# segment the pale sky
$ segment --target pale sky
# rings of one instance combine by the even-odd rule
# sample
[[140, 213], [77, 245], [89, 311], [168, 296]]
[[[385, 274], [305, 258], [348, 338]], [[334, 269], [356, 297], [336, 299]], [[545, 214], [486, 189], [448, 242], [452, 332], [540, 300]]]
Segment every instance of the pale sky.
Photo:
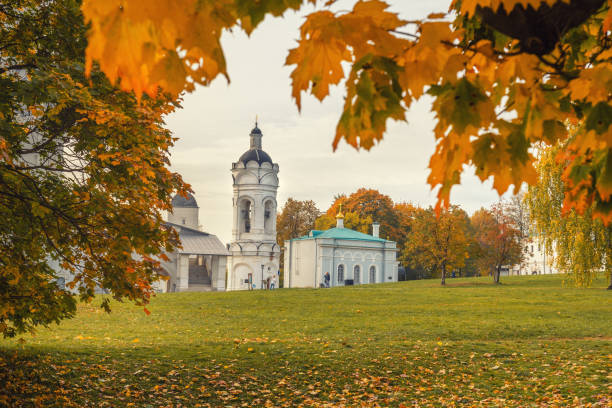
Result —
[[[290, 77], [291, 68], [283, 66], [288, 50], [294, 47], [303, 18], [313, 8], [307, 7], [298, 13], [288, 12], [284, 18], [267, 18], [249, 39], [243, 32], [227, 33], [222, 37], [231, 83], [220, 77], [208, 87], [200, 87], [184, 97], [183, 108], [167, 118], [167, 126], [179, 139], [171, 152], [172, 169], [182, 174], [184, 180], [192, 185], [200, 210], [200, 223], [204, 231], [217, 235], [225, 244], [231, 240], [232, 216], [232, 189], [231, 166], [249, 147], [249, 134], [257, 114], [263, 135], [263, 148], [280, 167], [278, 197], [279, 211], [289, 197], [300, 200], [313, 200], [321, 211], [327, 210], [337, 193], [349, 194], [361, 187], [372, 188], [390, 196], [396, 202], [409, 202], [423, 206], [434, 205], [436, 197], [427, 183], [429, 157], [434, 152], [434, 118], [430, 111], [431, 99], [424, 99], [413, 105], [407, 114], [407, 122], [389, 122], [388, 130], [382, 142], [370, 151], [357, 151], [342, 141], [336, 153], [331, 146], [337, 121], [342, 111], [343, 87], [333, 89], [331, 95], [322, 104], [312, 96], [303, 96], [301, 115], [291, 98]], [[462, 185], [454, 188], [450, 200], [470, 213], [483, 206], [487, 207], [499, 199], [490, 182], [482, 184], [469, 169], [462, 177]], [[393, 10], [406, 20], [422, 18], [433, 12], [446, 11], [450, 0], [390, 1]], [[339, 1], [336, 9], [350, 9], [353, 1]]]

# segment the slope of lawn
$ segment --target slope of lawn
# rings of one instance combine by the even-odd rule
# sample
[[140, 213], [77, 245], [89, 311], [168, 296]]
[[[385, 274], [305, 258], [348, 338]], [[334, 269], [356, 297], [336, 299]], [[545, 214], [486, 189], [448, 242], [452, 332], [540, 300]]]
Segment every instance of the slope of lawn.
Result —
[[111, 315], [99, 310], [100, 298], [88, 305], [80, 305], [77, 317], [19, 340], [0, 340], [0, 406], [122, 407], [271, 406], [504, 406], [610, 406], [612, 391], [612, 295], [601, 277], [589, 290], [565, 286], [561, 276], [502, 277], [502, 285], [493, 286], [488, 278], [450, 279], [448, 287], [440, 287], [437, 281], [418, 281], [317, 290], [301, 289], [223, 293], [178, 293], [158, 295], [151, 303], [149, 317], [140, 308], [128, 303], [114, 303]]

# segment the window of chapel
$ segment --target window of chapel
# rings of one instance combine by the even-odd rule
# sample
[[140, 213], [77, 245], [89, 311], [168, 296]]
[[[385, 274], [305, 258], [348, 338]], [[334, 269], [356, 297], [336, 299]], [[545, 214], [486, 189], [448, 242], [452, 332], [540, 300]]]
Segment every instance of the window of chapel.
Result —
[[338, 283], [343, 283], [344, 281], [344, 265], [338, 265], [337, 274], [337, 279]]
[[273, 224], [274, 220], [273, 215], [273, 205], [274, 205], [272, 201], [267, 201], [264, 206], [264, 228], [266, 233], [271, 233], [273, 230]]
[[251, 202], [248, 200], [243, 200], [241, 207], [241, 232], [249, 233], [251, 229], [252, 211]]

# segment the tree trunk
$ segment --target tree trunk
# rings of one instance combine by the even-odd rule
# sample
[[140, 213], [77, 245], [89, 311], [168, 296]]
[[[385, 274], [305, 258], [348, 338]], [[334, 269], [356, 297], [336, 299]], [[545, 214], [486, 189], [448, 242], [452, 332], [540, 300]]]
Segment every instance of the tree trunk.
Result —
[[446, 266], [445, 263], [443, 263], [442, 268], [441, 281], [441, 285], [445, 285], [446, 270]]
[[496, 268], [494, 276], [494, 283], [499, 284], [500, 282], [501, 267], [499, 264]]
[[612, 270], [609, 275], [610, 283], [607, 289], [608, 290], [612, 290]]

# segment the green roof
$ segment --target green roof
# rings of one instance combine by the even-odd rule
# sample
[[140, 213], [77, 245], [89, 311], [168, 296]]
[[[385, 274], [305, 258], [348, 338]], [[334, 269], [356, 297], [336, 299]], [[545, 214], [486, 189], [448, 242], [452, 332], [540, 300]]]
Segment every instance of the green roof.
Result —
[[355, 240], [368, 241], [383, 242], [387, 242], [387, 240], [363, 233], [346, 228], [332, 228], [328, 230], [322, 231], [313, 230], [309, 235], [296, 238], [296, 240], [314, 239], [325, 238], [332, 239]]

